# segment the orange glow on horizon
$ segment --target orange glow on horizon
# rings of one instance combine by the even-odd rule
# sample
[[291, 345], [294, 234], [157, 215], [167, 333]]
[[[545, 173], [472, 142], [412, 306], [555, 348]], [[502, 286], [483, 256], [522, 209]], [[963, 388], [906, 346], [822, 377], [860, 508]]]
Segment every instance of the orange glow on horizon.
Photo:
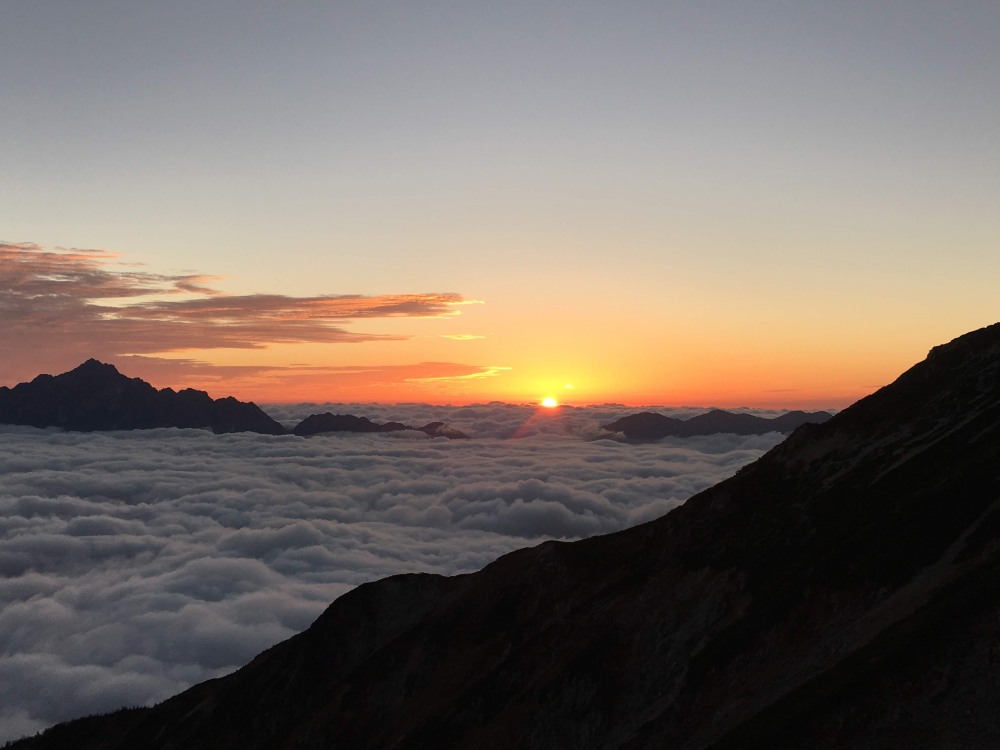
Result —
[[[123, 374], [177, 390], [189, 387], [256, 403], [339, 402], [466, 404], [500, 401], [537, 406], [539, 413], [586, 404], [616, 403], [628, 406], [678, 406], [840, 409], [886, 384], [926, 356], [928, 349], [995, 320], [998, 314], [983, 311], [983, 304], [996, 305], [991, 274], [982, 273], [962, 284], [949, 304], [925, 305], [928, 289], [916, 297], [863, 278], [845, 306], [842, 287], [783, 284], [781, 295], [761, 295], [770, 285], [791, 280], [780, 274], [748, 285], [743, 277], [714, 282], [709, 295], [696, 277], [663, 296], [658, 277], [606, 276], [553, 287], [545, 276], [522, 278], [513, 287], [486, 274], [465, 292], [409, 293], [325, 294], [323, 285], [271, 294], [256, 293], [253, 285], [230, 293], [204, 285], [220, 278], [201, 274], [173, 275], [115, 265], [119, 254], [103, 251], [48, 251], [34, 244], [0, 245], [0, 277], [28, 312], [0, 327], [0, 385], [13, 386], [43, 373], [59, 374], [92, 357], [115, 364]], [[59, 325], [39, 326], [54, 299], [71, 300], [58, 316]], [[590, 301], [607, 297], [622, 301], [613, 310]], [[911, 325], [900, 324], [909, 299]]]
[[[831, 364], [822, 357], [797, 357], [776, 347], [766, 354], [730, 348], [728, 361], [711, 351], [684, 351], [629, 367], [626, 358], [609, 358], [610, 362], [566, 361], [536, 350], [515, 359], [504, 351], [495, 358], [503, 367], [456, 363], [462, 352], [432, 352], [437, 357], [412, 364], [395, 363], [392, 356], [371, 357], [366, 364], [327, 363], [318, 346], [254, 351], [182, 352], [177, 359], [124, 357], [114, 362], [129, 377], [141, 377], [157, 387], [195, 387], [215, 397], [231, 396], [256, 403], [337, 402], [416, 402], [457, 405], [489, 402], [534, 403], [540, 411], [549, 413], [566, 404], [552, 395], [537, 396], [538, 391], [570, 393], [574, 405], [616, 403], [628, 406], [691, 406], [825, 409], [842, 408], [892, 380], [920, 357], [907, 362], [902, 355], [895, 363], [849, 361], [847, 357]], [[492, 351], [462, 356], [473, 362], [488, 361]], [[390, 355], [389, 345], [367, 345], [368, 352]], [[553, 370], [573, 375], [573, 390], [565, 388], [567, 378], [547, 374]], [[47, 368], [55, 374], [80, 363], [68, 358], [64, 365]], [[427, 346], [425, 338], [412, 343]], [[742, 367], [733, 369], [732, 362], [739, 361]], [[11, 379], [10, 386], [26, 378]], [[289, 361], [306, 364], [284, 365]]]

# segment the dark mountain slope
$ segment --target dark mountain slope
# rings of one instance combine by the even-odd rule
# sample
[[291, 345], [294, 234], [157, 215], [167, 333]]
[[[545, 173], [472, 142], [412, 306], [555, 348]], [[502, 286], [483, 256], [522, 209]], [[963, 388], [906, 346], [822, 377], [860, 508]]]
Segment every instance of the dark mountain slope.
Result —
[[1000, 746], [1000, 359], [1000, 324], [943, 345], [892, 384], [821, 425], [805, 425], [761, 459], [656, 521], [619, 533], [572, 543], [550, 542], [506, 555], [476, 574], [454, 577], [398, 576], [359, 587], [336, 601], [307, 631], [265, 652], [235, 674], [197, 686], [159, 705], [61, 725], [17, 748], [630, 748], [994, 748]]
[[764, 418], [748, 414], [727, 412], [722, 410], [713, 410], [686, 420], [677, 419], [653, 412], [642, 412], [624, 417], [601, 427], [609, 432], [623, 432], [626, 438], [637, 440], [654, 440], [669, 436], [680, 437], [689, 437], [723, 433], [743, 435], [758, 435], [770, 432], [791, 432], [803, 424], [812, 423], [821, 424], [830, 419], [831, 415], [824, 411], [809, 413], [801, 411], [793, 411], [772, 419]]
[[321, 414], [314, 414], [302, 420], [292, 430], [293, 434], [305, 437], [320, 434], [333, 432], [376, 433], [399, 431], [410, 429], [405, 425], [395, 422], [390, 422], [383, 424], [375, 423], [365, 417], [359, 417], [352, 415], [339, 414], [335, 415], [328, 412]]
[[91, 359], [73, 370], [57, 376], [40, 375], [30, 382], [17, 385], [12, 389], [0, 386], [0, 423], [41, 427], [58, 427], [69, 430], [82, 431], [146, 429], [161, 427], [209, 428], [215, 433], [252, 432], [267, 434], [284, 434], [284, 428], [252, 403], [241, 402], [231, 397], [214, 400], [205, 392], [189, 389], [176, 392], [169, 388], [158, 390], [140, 379], [123, 376], [114, 366]]

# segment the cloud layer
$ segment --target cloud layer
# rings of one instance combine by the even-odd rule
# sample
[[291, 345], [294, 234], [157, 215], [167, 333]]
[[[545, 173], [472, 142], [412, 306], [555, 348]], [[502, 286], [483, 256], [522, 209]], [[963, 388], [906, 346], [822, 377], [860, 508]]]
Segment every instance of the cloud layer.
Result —
[[[302, 438], [243, 434], [216, 436], [190, 429], [85, 435], [0, 426], [0, 740], [12, 738], [69, 717], [163, 699], [195, 682], [232, 671], [266, 647], [303, 629], [336, 597], [362, 582], [401, 572], [422, 571], [451, 574], [476, 570], [503, 553], [550, 538], [571, 539], [615, 530], [655, 518], [750, 461], [781, 440], [779, 435], [743, 438], [724, 435], [635, 446], [604, 440], [580, 440], [580, 427], [605, 418], [598, 411], [576, 410], [570, 435], [558, 419], [536, 420], [525, 439], [452, 441], [415, 434]], [[498, 435], [518, 432], [519, 407], [492, 405], [448, 412], [454, 426]], [[383, 418], [396, 414], [415, 422], [439, 407], [373, 407], [365, 414]]]

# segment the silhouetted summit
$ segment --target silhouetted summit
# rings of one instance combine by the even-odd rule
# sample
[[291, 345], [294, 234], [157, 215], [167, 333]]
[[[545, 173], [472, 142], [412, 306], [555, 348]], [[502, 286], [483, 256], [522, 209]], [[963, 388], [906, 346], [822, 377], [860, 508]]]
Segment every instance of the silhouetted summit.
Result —
[[164, 427], [209, 428], [215, 433], [252, 432], [277, 435], [285, 432], [284, 428], [252, 403], [241, 402], [231, 397], [212, 399], [206, 392], [188, 389], [177, 392], [169, 388], [159, 390], [139, 378], [130, 378], [120, 373], [114, 366], [90, 359], [75, 369], [57, 376], [40, 375], [28, 383], [22, 383], [11, 389], [0, 386], [0, 423], [41, 427], [58, 427], [69, 430], [84, 431], [146, 429]]
[[442, 422], [434, 422], [419, 428], [415, 428], [397, 422], [375, 423], [365, 417], [359, 417], [352, 415], [336, 415], [328, 412], [321, 414], [313, 414], [302, 421], [291, 430], [295, 435], [308, 436], [333, 432], [380, 433], [414, 430], [423, 432], [432, 437], [447, 437], [453, 439], [467, 439], [466, 435]]
[[686, 420], [682, 420], [651, 412], [642, 412], [624, 417], [600, 427], [611, 432], [623, 432], [626, 438], [640, 440], [654, 440], [669, 436], [688, 437], [724, 433], [731, 433], [739, 435], [757, 435], [772, 432], [791, 432], [803, 424], [812, 423], [820, 424], [830, 419], [831, 415], [824, 411], [809, 413], [801, 411], [792, 411], [778, 417], [769, 419], [748, 414], [727, 412], [722, 410], [713, 410]]
[[427, 434], [432, 437], [446, 437], [450, 439], [468, 439], [467, 435], [443, 422], [437, 421], [416, 429]]
[[335, 415], [328, 412], [321, 414], [315, 414], [306, 418], [294, 427], [292, 431], [295, 435], [308, 436], [330, 432], [378, 433], [398, 431], [411, 429], [402, 424], [393, 422], [382, 424], [375, 423], [365, 417], [359, 417], [352, 415]]
[[[287, 433], [285, 428], [252, 403], [241, 402], [231, 397], [212, 399], [206, 392], [188, 389], [177, 392], [170, 388], [158, 389], [138, 378], [130, 378], [122, 374], [112, 365], [89, 359], [77, 368], [57, 376], [42, 375], [12, 388], [0, 387], [0, 424], [27, 425], [37, 427], [56, 427], [78, 431], [127, 430], [167, 427], [210, 428], [214, 433], [249, 432], [278, 435]], [[364, 417], [326, 413], [309, 416], [291, 430], [295, 435], [306, 436], [330, 432], [377, 433], [416, 429], [433, 437], [468, 438], [464, 434], [439, 421], [417, 428], [394, 422], [378, 424]]]
[[476, 574], [457, 576], [403, 575], [360, 586], [335, 601], [308, 630], [262, 653], [242, 670], [201, 684], [152, 708], [132, 709], [61, 725], [14, 747], [247, 749], [282, 748], [432, 748], [731, 749], [1000, 747], [1000, 447], [1000, 323], [941, 346], [891, 384], [822, 424], [805, 424], [765, 456], [656, 521], [609, 535], [571, 543], [549, 542], [505, 555]]

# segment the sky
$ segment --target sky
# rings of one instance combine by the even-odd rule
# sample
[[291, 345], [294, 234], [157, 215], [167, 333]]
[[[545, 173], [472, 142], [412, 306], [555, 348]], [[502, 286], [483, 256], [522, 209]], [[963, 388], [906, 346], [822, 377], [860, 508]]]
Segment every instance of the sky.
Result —
[[0, 383], [8, 385], [97, 356], [160, 386], [192, 386], [262, 402], [322, 401], [468, 403], [479, 401], [598, 403], [840, 408], [893, 379], [937, 344], [1000, 319], [1000, 7], [994, 2], [412, 3], [60, 2], [0, 3], [0, 348]]

